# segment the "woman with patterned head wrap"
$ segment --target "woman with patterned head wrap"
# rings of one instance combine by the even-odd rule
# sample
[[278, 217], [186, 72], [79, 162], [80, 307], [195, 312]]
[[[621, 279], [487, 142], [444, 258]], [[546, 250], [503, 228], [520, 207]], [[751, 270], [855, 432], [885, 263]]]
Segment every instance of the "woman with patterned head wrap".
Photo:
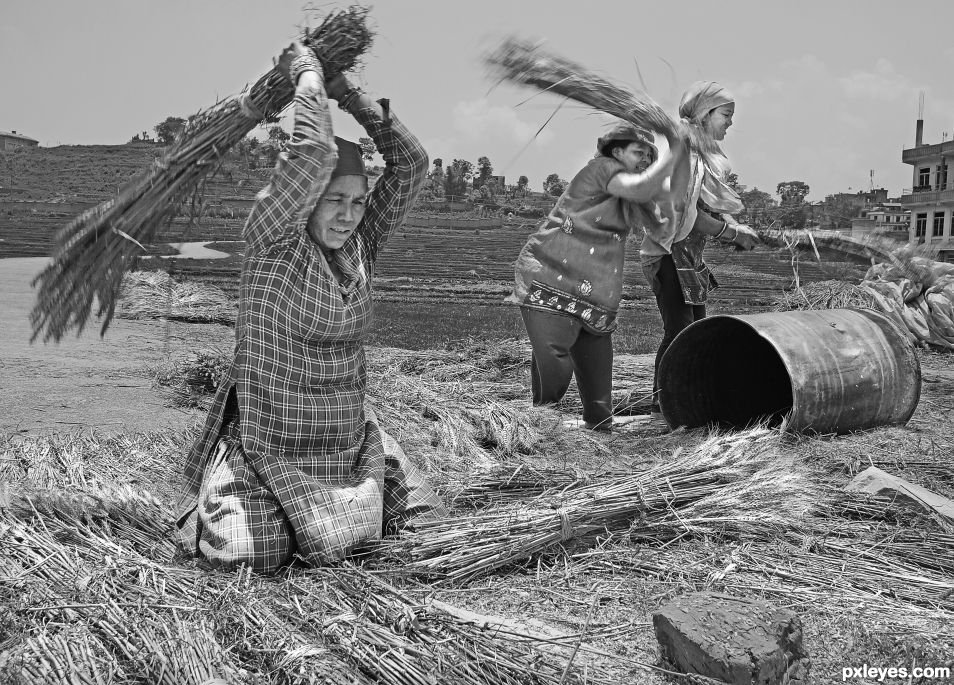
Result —
[[[736, 222], [731, 215], [742, 210], [743, 206], [738, 196], [726, 183], [731, 167], [719, 144], [732, 124], [735, 102], [731, 94], [716, 82], [701, 81], [692, 85], [683, 96], [678, 112], [688, 133], [686, 138], [689, 154], [682, 156], [671, 178], [671, 197], [675, 199], [676, 208], [671, 221], [647, 222], [640, 253], [644, 273], [653, 291], [664, 324], [664, 335], [656, 355], [656, 369], [669, 344], [685, 327], [706, 315], [705, 305], [708, 293], [718, 284], [703, 261], [703, 251], [709, 237], [731, 242], [744, 249], [751, 249], [759, 239], [753, 230]], [[654, 379], [653, 414], [661, 418], [656, 384]]]
[[[335, 562], [362, 544], [380, 537], [385, 524], [403, 524], [413, 517], [444, 512], [439, 500], [393, 439], [381, 429], [365, 399], [367, 380], [363, 341], [371, 322], [371, 278], [378, 250], [404, 219], [422, 185], [428, 166], [427, 155], [417, 140], [390, 111], [388, 100], [374, 101], [341, 76], [325, 84], [320, 64], [311, 51], [296, 43], [282, 54], [278, 65], [295, 87], [294, 131], [265, 188], [258, 195], [244, 229], [246, 248], [242, 269], [234, 362], [218, 391], [203, 431], [187, 458], [177, 520], [177, 544], [221, 569], [246, 564], [258, 572], [271, 572], [296, 556], [318, 563]], [[370, 191], [358, 145], [333, 136], [327, 97], [333, 98], [367, 130], [386, 162], [385, 171]]]
[[519, 305], [532, 347], [531, 375], [533, 404], [540, 405], [555, 403], [563, 397], [575, 372], [583, 407], [583, 419], [587, 428], [606, 431], [612, 428], [612, 404], [611, 400], [613, 352], [611, 339], [621, 295], [626, 236], [641, 210], [638, 203], [646, 202], [661, 192], [673, 162], [667, 145], [665, 154], [658, 154], [651, 133], [622, 122], [598, 140], [597, 155], [574, 177], [539, 230], [528, 239], [515, 264], [515, 292], [506, 300]]

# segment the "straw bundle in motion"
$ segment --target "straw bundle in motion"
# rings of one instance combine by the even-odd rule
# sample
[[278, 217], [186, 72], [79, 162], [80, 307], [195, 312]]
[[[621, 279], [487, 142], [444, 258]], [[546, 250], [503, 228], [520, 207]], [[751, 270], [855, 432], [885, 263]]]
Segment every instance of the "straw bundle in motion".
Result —
[[[294, 92], [287, 80], [276, 68], [257, 80], [244, 97], [227, 99], [193, 117], [179, 138], [149, 170], [122, 190], [117, 196], [79, 215], [57, 235], [52, 263], [33, 282], [40, 287], [32, 315], [33, 339], [58, 340], [70, 329], [82, 331], [92, 311], [94, 299], [98, 300], [97, 316], [104, 316], [101, 332], [105, 332], [113, 316], [123, 276], [162, 223], [173, 215], [179, 205], [197, 190], [203, 179], [216, 169], [225, 154], [263, 119], [277, 115], [293, 100]], [[327, 80], [350, 69], [370, 47], [372, 36], [367, 25], [367, 8], [352, 7], [347, 10], [329, 14], [318, 28], [303, 36], [303, 43], [314, 51], [321, 61]]]
[[[675, 455], [644, 472], [595, 478], [588, 482], [573, 475], [563, 479], [555, 490], [545, 492], [527, 506], [495, 507], [464, 517], [423, 523], [399, 540], [385, 543], [385, 552], [400, 558], [406, 571], [460, 582], [526, 560], [571, 541], [616, 534], [651, 542], [665, 541], [686, 533], [731, 533], [746, 537], [766, 537], [792, 526], [809, 512], [817, 488], [801, 475], [792, 461], [777, 454], [778, 433], [761, 427], [736, 434], [712, 437], [690, 452]], [[503, 473], [496, 500], [509, 483], [522, 490], [528, 484]], [[491, 489], [486, 479], [479, 484], [482, 491]]]
[[592, 71], [577, 63], [544, 50], [538, 45], [512, 36], [484, 57], [494, 76], [501, 81], [505, 80], [561, 95], [644, 128], [655, 130], [667, 135], [691, 135], [687, 128], [679, 124], [646, 94], [625, 88]]

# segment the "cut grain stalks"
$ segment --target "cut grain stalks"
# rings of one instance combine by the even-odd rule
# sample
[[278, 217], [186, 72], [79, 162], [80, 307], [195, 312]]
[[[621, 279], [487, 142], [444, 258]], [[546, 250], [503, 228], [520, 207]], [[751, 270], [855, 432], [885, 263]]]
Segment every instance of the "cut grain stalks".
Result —
[[[51, 263], [33, 282], [40, 287], [31, 317], [33, 339], [58, 340], [70, 329], [82, 332], [93, 310], [94, 300], [98, 301], [97, 316], [103, 316], [101, 334], [106, 330], [114, 314], [124, 272], [130, 269], [160, 227], [191, 196], [194, 204], [202, 183], [222, 162], [228, 151], [261, 121], [277, 115], [293, 100], [293, 89], [276, 67], [257, 80], [243, 97], [230, 98], [192, 117], [182, 134], [150, 169], [121, 190], [116, 197], [83, 213], [58, 233]], [[370, 47], [372, 35], [367, 25], [367, 8], [354, 6], [346, 10], [328, 14], [320, 25], [301, 39], [321, 60], [327, 80], [351, 68]]]
[[453, 582], [466, 581], [528, 560], [574, 541], [586, 541], [601, 536], [625, 536], [632, 540], [658, 543], [689, 535], [712, 534], [764, 539], [794, 527], [809, 514], [817, 487], [800, 473], [794, 462], [778, 453], [779, 433], [758, 427], [733, 435], [715, 435], [691, 452], [679, 453], [641, 473], [600, 479], [573, 489], [562, 488], [542, 494], [526, 506], [498, 507], [451, 519], [421, 523], [415, 531], [398, 540], [383, 543], [382, 551], [400, 561], [406, 571]]
[[[23, 590], [22, 600], [4, 606], [20, 623], [19, 635], [3, 644], [0, 666], [7, 675], [25, 671], [39, 682], [70, 682], [61, 666], [78, 657], [84, 660], [76, 671], [100, 678], [130, 674], [158, 683], [200, 683], [212, 677], [248, 682], [277, 677], [283, 682], [371, 683], [429, 685], [436, 682], [473, 685], [488, 683], [553, 685], [581, 681], [562, 658], [536, 648], [531, 641], [511, 637], [460, 619], [461, 613], [414, 601], [390, 584], [351, 565], [336, 569], [288, 570], [282, 578], [263, 578], [242, 570], [233, 574], [213, 573], [156, 562], [102, 531], [40, 512], [0, 512], [0, 542], [5, 548], [1, 570]], [[79, 642], [65, 639], [70, 634], [91, 636]]]

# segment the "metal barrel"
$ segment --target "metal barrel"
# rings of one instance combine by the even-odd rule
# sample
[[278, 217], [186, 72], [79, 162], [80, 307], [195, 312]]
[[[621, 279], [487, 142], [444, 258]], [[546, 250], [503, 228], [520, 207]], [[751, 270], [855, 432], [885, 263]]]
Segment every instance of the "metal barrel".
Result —
[[658, 373], [661, 411], [671, 426], [696, 427], [714, 423], [740, 427], [765, 418], [778, 425], [787, 417], [788, 430], [820, 433], [843, 433], [882, 425], [903, 424], [911, 418], [920, 398], [921, 370], [914, 347], [885, 315], [867, 308], [795, 311], [746, 315], [717, 315], [695, 322], [677, 336], [661, 360]]

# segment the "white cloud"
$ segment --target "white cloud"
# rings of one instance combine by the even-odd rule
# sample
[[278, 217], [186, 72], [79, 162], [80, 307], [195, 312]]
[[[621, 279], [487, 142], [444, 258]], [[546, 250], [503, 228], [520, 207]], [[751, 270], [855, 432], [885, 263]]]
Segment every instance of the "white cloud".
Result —
[[[532, 123], [522, 120], [513, 108], [502, 105], [492, 105], [485, 99], [458, 102], [453, 111], [454, 129], [464, 141], [471, 142], [484, 140], [491, 138], [522, 146], [529, 143], [547, 117], [543, 117], [539, 123]], [[546, 144], [553, 140], [553, 134], [544, 128], [533, 144]]]
[[887, 59], [879, 58], [876, 62], [873, 70], [856, 70], [847, 76], [838, 78], [838, 82], [848, 97], [887, 101], [895, 101], [909, 96], [913, 88], [912, 84], [908, 79], [897, 72], [894, 67]]

